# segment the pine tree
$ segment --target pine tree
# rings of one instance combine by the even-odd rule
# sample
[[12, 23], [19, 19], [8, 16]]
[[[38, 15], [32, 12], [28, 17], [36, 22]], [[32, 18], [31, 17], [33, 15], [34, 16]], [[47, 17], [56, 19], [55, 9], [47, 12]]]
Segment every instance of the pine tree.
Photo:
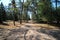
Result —
[[20, 8], [19, 6], [20, 11], [19, 16], [20, 24], [22, 24], [22, 4], [21, 0], [19, 0]]
[[1, 3], [0, 8], [0, 23], [2, 23], [2, 21], [6, 21], [7, 17], [6, 19], [6, 13], [5, 9], [3, 5], [3, 3]]
[[15, 26], [15, 21], [17, 20], [16, 17], [17, 19], [16, 10], [16, 5], [15, 0], [12, 0], [12, 4], [13, 10], [14, 19], [13, 17], [14, 21], [13, 23], [14, 23]]
[[[51, 4], [51, 0], [42, 0], [38, 1], [38, 2], [37, 6], [38, 4], [37, 10], [38, 8], [38, 16], [39, 20], [46, 21], [51, 21], [52, 17], [51, 16], [51, 7], [52, 9]], [[49, 18], [50, 18], [50, 19], [49, 20]]]

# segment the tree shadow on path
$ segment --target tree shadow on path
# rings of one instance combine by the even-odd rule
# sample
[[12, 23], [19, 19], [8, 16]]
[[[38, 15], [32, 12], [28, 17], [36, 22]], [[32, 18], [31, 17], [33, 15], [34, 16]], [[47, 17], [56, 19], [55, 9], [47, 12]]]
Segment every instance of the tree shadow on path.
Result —
[[41, 33], [47, 34], [52, 36], [58, 40], [60, 40], [60, 30], [48, 30], [44, 29], [40, 29], [36, 31], [41, 32], [43, 32]]
[[0, 25], [10, 26], [8, 25], [10, 24], [4, 23], [0, 23]]

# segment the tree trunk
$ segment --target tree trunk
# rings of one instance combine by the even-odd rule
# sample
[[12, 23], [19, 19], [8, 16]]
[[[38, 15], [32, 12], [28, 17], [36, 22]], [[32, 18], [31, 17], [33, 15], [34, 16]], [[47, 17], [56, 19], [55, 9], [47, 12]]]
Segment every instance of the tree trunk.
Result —
[[0, 20], [0, 24], [4, 22]]
[[13, 21], [14, 19], [13, 23], [15, 27], [15, 14], [13, 14]]

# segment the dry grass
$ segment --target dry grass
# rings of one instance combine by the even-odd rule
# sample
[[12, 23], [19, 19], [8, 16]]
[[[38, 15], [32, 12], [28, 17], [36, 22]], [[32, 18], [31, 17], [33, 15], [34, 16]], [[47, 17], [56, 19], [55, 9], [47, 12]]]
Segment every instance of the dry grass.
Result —
[[5, 24], [9, 24], [7, 25], [0, 25], [0, 28], [12, 29], [19, 28], [21, 26], [28, 25], [34, 27], [32, 26], [37, 27], [38, 27], [50, 29], [59, 29], [56, 27], [51, 25], [45, 24], [40, 24], [34, 23], [36, 24], [29, 23], [25, 23], [19, 24], [19, 22], [16, 22], [16, 25], [14, 27], [13, 21], [10, 21]]
[[38, 27], [50, 29], [58, 29], [58, 27], [47, 24], [30, 24], [30, 26]]
[[22, 25], [16, 22], [16, 23], [15, 27], [12, 21], [10, 21], [6, 23], [8, 25], [0, 25], [0, 28], [12, 29], [13, 29], [17, 28], [21, 26]]

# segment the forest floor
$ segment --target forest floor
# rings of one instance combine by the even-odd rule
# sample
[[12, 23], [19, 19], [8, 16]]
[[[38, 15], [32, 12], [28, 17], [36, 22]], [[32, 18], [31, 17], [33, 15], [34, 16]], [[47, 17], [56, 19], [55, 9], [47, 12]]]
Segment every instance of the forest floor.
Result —
[[15, 22], [15, 26], [14, 27], [13, 21], [6, 21], [8, 22], [4, 22], [4, 24], [0, 24], [0, 28], [12, 29], [19, 28], [22, 26], [28, 25], [34, 27], [32, 26], [37, 27], [39, 27], [49, 29], [59, 29], [59, 27], [57, 26], [52, 25], [43, 23], [24, 23], [20, 24], [19, 22]]
[[13, 21], [8, 21], [10, 22], [4, 22], [5, 24], [4, 25], [0, 24], [0, 40], [60, 40], [60, 29], [56, 26], [51, 25], [47, 24], [43, 24], [42, 22], [42, 24], [34, 23], [25, 23], [19, 24], [19, 21], [18, 23], [17, 21], [15, 26], [13, 25]]

